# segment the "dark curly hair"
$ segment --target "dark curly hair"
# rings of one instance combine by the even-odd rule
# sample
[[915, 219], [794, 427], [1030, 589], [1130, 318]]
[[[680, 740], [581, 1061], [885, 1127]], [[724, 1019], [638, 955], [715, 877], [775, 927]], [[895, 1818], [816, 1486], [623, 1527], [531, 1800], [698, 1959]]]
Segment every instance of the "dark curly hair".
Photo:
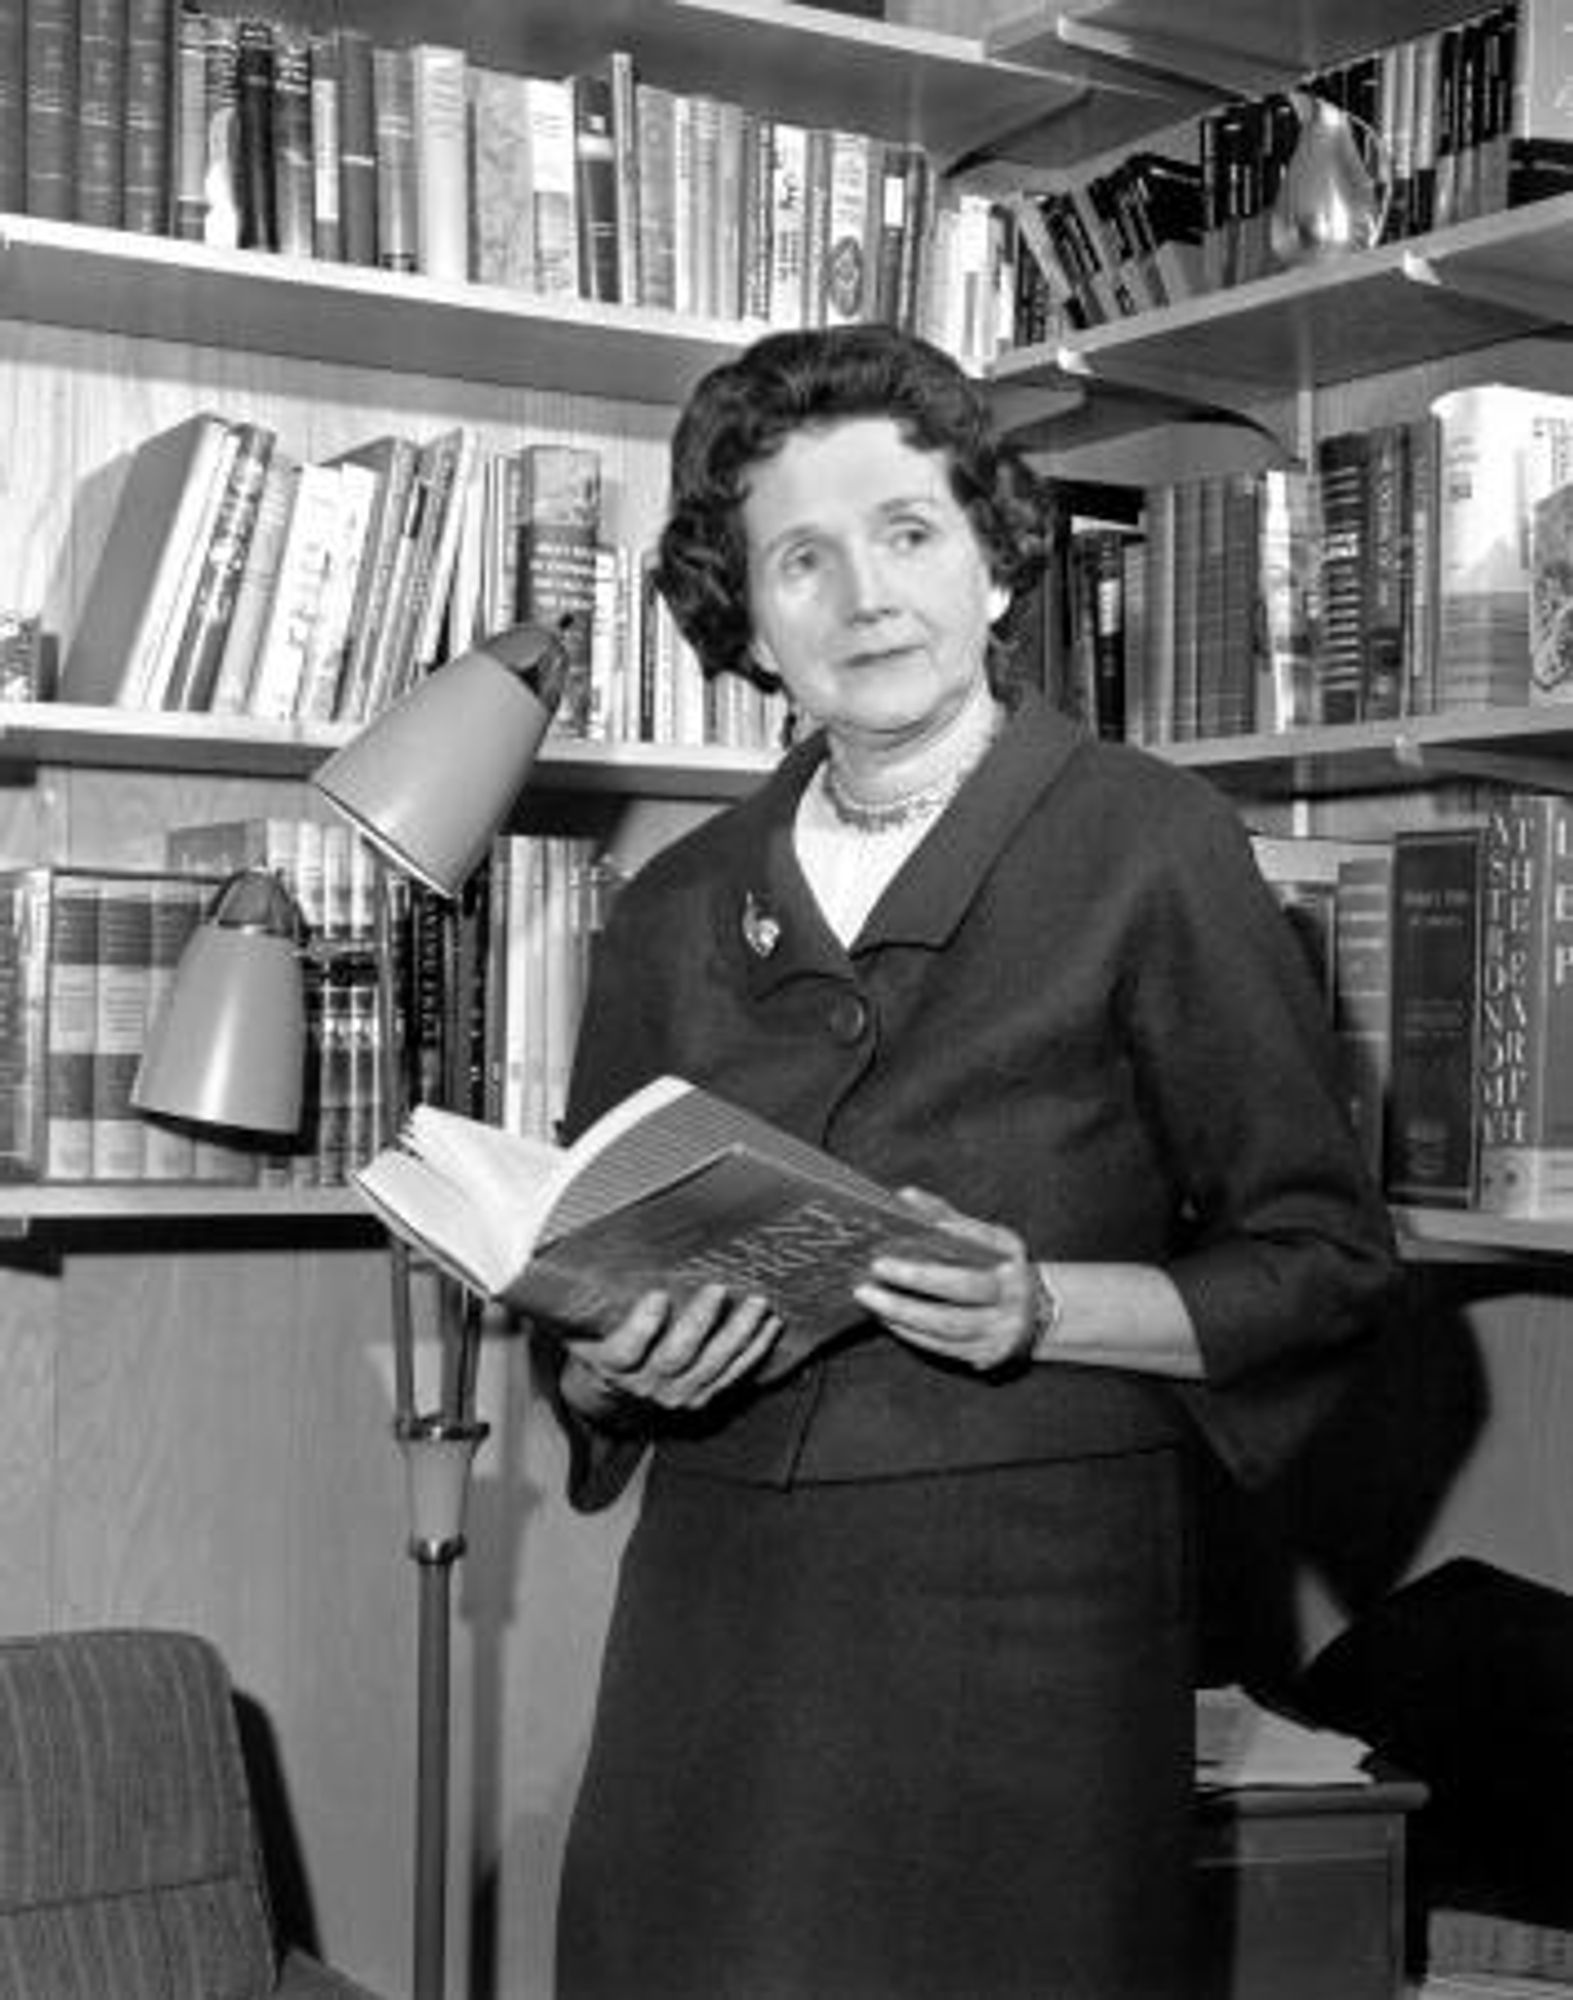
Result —
[[789, 437], [807, 428], [858, 417], [889, 416], [914, 448], [943, 455], [954, 497], [968, 516], [986, 553], [993, 579], [1016, 594], [1030, 585], [1042, 567], [1047, 547], [1046, 509], [1040, 484], [1022, 459], [997, 436], [982, 392], [950, 357], [926, 341], [883, 324], [771, 333], [700, 380], [679, 420], [673, 440], [669, 514], [659, 544], [655, 581], [708, 676], [731, 670], [774, 686], [752, 660], [746, 545], [741, 516], [750, 470], [775, 453]]

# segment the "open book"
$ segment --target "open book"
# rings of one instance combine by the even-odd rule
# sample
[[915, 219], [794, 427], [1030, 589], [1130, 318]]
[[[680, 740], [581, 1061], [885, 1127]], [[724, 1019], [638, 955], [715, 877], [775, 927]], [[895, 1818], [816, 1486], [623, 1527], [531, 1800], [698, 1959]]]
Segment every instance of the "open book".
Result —
[[679, 1300], [714, 1279], [738, 1296], [765, 1296], [784, 1319], [783, 1332], [758, 1373], [763, 1380], [778, 1376], [865, 1317], [851, 1294], [877, 1253], [887, 1250], [953, 1263], [991, 1264], [996, 1253], [919, 1219], [888, 1190], [817, 1148], [699, 1087], [667, 1075], [616, 1105], [565, 1149], [428, 1105], [413, 1109], [399, 1145], [385, 1149], [354, 1175], [360, 1191], [390, 1227], [475, 1290], [532, 1316], [585, 1330], [609, 1331], [645, 1291], [662, 1288]]

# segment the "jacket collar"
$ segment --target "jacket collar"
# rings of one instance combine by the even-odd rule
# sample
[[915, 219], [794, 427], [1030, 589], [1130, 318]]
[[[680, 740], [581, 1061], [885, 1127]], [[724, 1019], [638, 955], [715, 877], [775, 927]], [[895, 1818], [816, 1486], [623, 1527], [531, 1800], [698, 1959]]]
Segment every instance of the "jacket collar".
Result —
[[[1084, 737], [1083, 730], [1030, 691], [1020, 696], [1001, 734], [944, 814], [942, 837], [925, 839], [897, 873], [855, 942], [854, 953], [894, 943], [937, 949], [947, 942], [1014, 829], [1055, 780]], [[795, 859], [793, 820], [803, 791], [827, 751], [822, 731], [791, 748], [768, 781], [737, 809], [723, 899], [750, 992], [760, 996], [795, 977], [817, 974], [846, 978], [849, 956], [830, 932]]]

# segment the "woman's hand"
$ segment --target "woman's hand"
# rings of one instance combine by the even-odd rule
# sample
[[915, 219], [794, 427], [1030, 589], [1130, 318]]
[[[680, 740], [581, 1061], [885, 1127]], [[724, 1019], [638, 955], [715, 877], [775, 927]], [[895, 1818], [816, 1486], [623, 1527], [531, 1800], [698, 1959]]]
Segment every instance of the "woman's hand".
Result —
[[612, 1332], [600, 1339], [566, 1335], [568, 1358], [561, 1385], [569, 1401], [589, 1414], [632, 1399], [670, 1410], [698, 1409], [748, 1374], [765, 1356], [781, 1331], [781, 1321], [758, 1296], [736, 1299], [721, 1284], [707, 1284], [676, 1310], [666, 1292], [646, 1293]]
[[901, 1189], [901, 1199], [925, 1220], [998, 1252], [999, 1261], [990, 1267], [883, 1255], [873, 1260], [870, 1279], [855, 1289], [858, 1302], [896, 1337], [913, 1346], [982, 1373], [1032, 1361], [1043, 1318], [1043, 1284], [1021, 1238], [1008, 1228], [966, 1217], [938, 1197], [916, 1188]]

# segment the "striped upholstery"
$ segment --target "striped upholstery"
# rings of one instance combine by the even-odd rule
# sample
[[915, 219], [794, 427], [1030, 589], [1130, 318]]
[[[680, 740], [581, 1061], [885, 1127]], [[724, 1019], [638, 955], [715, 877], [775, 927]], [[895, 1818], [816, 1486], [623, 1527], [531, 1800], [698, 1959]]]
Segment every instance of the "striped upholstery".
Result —
[[195, 1635], [151, 1630], [72, 1632], [0, 1643], [0, 2000], [260, 2000], [280, 1992], [352, 1993], [348, 1984], [304, 1965], [298, 1986], [282, 1985], [259, 1865], [229, 1677], [216, 1649]]

